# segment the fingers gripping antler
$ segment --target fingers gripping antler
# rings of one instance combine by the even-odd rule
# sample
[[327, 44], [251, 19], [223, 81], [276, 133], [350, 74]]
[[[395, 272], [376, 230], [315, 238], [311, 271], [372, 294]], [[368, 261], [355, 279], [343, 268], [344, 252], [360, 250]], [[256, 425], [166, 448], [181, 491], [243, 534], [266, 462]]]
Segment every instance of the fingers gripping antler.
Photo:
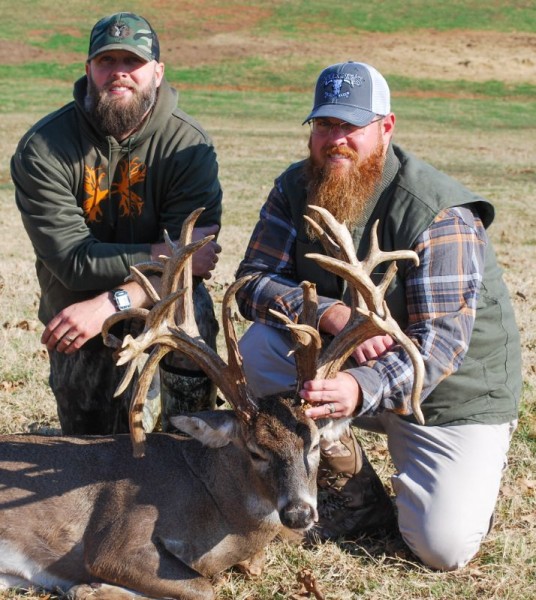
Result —
[[348, 282], [351, 295], [351, 316], [348, 323], [321, 355], [316, 378], [332, 378], [340, 369], [355, 347], [367, 339], [378, 334], [386, 333], [393, 337], [409, 355], [414, 371], [414, 379], [410, 401], [414, 415], [420, 423], [425, 424], [420, 405], [420, 399], [424, 378], [424, 361], [414, 342], [405, 334], [391, 314], [384, 299], [387, 289], [397, 270], [396, 264], [392, 262], [377, 287], [369, 276], [377, 265], [387, 260], [409, 259], [418, 264], [418, 257], [414, 252], [407, 250], [384, 252], [379, 250], [377, 233], [378, 221], [372, 227], [370, 248], [364, 261], [358, 261], [351, 236], [348, 229], [323, 208], [312, 206], [308, 207], [319, 213], [331, 235], [327, 234], [317, 223], [306, 217], [317, 233], [327, 252], [333, 254], [333, 247], [337, 248], [336, 257], [316, 254], [306, 255], [325, 269], [343, 278]]

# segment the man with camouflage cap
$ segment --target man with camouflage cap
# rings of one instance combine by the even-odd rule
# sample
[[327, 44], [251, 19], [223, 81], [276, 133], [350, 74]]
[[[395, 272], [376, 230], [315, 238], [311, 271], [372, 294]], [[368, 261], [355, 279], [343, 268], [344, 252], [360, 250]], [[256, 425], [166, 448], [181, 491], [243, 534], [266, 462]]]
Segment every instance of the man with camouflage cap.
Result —
[[[194, 233], [196, 239], [219, 232], [222, 193], [218, 178], [218, 166], [212, 142], [200, 125], [177, 107], [177, 94], [165, 80], [157, 35], [146, 18], [125, 11], [98, 20], [91, 33], [85, 75], [74, 84], [74, 101], [37, 122], [22, 138], [10, 163], [17, 204], [36, 255], [36, 269], [41, 291], [39, 317], [45, 326], [42, 338], [50, 357], [50, 384], [55, 395], [62, 431], [69, 434], [105, 434], [128, 431], [127, 416], [131, 387], [118, 398], [112, 396], [123, 373], [113, 365], [112, 350], [103, 345], [100, 334], [104, 320], [119, 309], [150, 306], [150, 300], [136, 282], [123, 283], [131, 265], [153, 259], [168, 251], [163, 241], [164, 229], [176, 240], [185, 218], [196, 208], [205, 207]], [[210, 407], [215, 393], [209, 381], [181, 356], [172, 355], [161, 371], [164, 413]], [[212, 304], [201, 279], [210, 277], [221, 249], [214, 240], [193, 256], [196, 314], [203, 336], [214, 347], [217, 330]], [[195, 398], [194, 407], [184, 402]]]

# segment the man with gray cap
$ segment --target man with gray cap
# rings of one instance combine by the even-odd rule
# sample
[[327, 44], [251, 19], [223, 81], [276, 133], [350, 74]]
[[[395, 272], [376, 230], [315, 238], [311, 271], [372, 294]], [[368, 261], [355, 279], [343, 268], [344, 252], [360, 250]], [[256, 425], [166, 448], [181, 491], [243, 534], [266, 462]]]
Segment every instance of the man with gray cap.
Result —
[[[39, 121], [23, 136], [10, 163], [17, 204], [36, 255], [36, 269], [41, 291], [39, 317], [45, 326], [42, 339], [50, 355], [50, 383], [56, 399], [62, 432], [69, 434], [108, 434], [128, 431], [128, 411], [132, 386], [118, 398], [112, 397], [124, 371], [115, 367], [111, 349], [104, 346], [100, 334], [104, 320], [113, 313], [131, 307], [147, 307], [152, 302], [136, 282], [124, 282], [133, 264], [154, 259], [168, 251], [163, 239], [164, 229], [176, 240], [186, 217], [196, 208], [205, 207], [194, 233], [195, 239], [219, 232], [222, 194], [215, 151], [209, 136], [195, 120], [177, 108], [177, 94], [165, 80], [157, 35], [146, 18], [124, 12], [105, 17], [96, 23], [91, 32], [85, 75], [74, 84], [74, 101]], [[170, 354], [160, 373], [165, 425], [167, 413], [212, 407], [215, 392], [209, 380], [182, 357]], [[210, 277], [221, 249], [214, 240], [193, 256], [196, 315], [203, 336], [214, 347], [217, 330], [212, 304], [202, 280]]]
[[[451, 570], [463, 566], [475, 555], [490, 526], [511, 435], [516, 423], [521, 383], [520, 344], [512, 307], [486, 229], [494, 219], [493, 205], [393, 143], [396, 116], [391, 112], [389, 87], [383, 76], [370, 65], [351, 61], [330, 66], [318, 76], [312, 110], [303, 123], [310, 124], [309, 158], [290, 166], [277, 180], [264, 206], [237, 274], [254, 276], [240, 292], [239, 305], [244, 317], [254, 321], [240, 343], [249, 384], [262, 395], [294, 388], [296, 376], [289, 335], [268, 310], [273, 309], [297, 322], [304, 305], [300, 281], [314, 281], [319, 295], [317, 329], [327, 337], [337, 334], [349, 320], [350, 310], [342, 281], [319, 268], [306, 254], [326, 252], [304, 218], [310, 204], [324, 207], [351, 230], [358, 259], [365, 258], [373, 224], [378, 221], [379, 247], [385, 251], [412, 249], [418, 254], [419, 265], [399, 260], [398, 271], [384, 296], [391, 313], [420, 351], [426, 368], [421, 403], [426, 425], [420, 425], [407, 407], [414, 379], [409, 354], [388, 336], [376, 336], [355, 348], [347, 365], [333, 379], [306, 381], [299, 395], [312, 406], [305, 411], [312, 419], [351, 419], [354, 426], [387, 434], [389, 450], [396, 470], [391, 482], [396, 495], [397, 522], [403, 538], [420, 559], [433, 568]], [[391, 502], [351, 431], [335, 443], [322, 442], [319, 475], [319, 537], [330, 539], [355, 535], [388, 526], [394, 516]], [[381, 278], [383, 265], [374, 274]]]

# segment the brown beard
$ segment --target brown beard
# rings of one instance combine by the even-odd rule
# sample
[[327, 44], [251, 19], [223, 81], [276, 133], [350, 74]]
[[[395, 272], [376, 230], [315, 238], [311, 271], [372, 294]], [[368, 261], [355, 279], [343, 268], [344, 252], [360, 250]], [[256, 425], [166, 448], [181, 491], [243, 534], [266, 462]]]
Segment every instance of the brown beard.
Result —
[[[354, 150], [347, 147], [333, 147], [326, 150], [326, 155], [341, 154], [349, 157], [352, 163], [349, 169], [341, 169], [330, 164], [319, 166], [309, 157], [305, 167], [308, 184], [307, 188], [309, 205], [315, 205], [327, 209], [339, 222], [345, 223], [351, 231], [359, 221], [366, 205], [373, 195], [377, 186], [381, 181], [385, 159], [380, 137], [377, 145], [370, 156], [360, 163], [358, 155]], [[317, 236], [308, 222], [305, 227], [308, 237], [313, 241]], [[323, 223], [317, 213], [308, 210], [306, 214], [319, 224]]]
[[126, 104], [115, 98], [106, 96], [104, 91], [99, 91], [89, 75], [85, 107], [87, 112], [97, 127], [106, 135], [113, 136], [116, 140], [121, 140], [132, 131], [138, 128], [146, 114], [155, 103], [157, 94], [157, 88], [155, 79], [144, 89], [139, 88], [133, 83], [129, 84], [133, 91], [133, 95], [130, 101]]

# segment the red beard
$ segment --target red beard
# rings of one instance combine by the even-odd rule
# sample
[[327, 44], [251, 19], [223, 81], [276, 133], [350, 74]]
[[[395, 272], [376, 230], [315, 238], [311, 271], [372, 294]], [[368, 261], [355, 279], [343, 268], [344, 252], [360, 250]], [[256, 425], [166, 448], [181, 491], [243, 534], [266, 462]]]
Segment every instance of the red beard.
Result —
[[[341, 169], [329, 163], [322, 166], [314, 164], [311, 158], [307, 161], [306, 170], [308, 181], [308, 203], [325, 208], [340, 222], [346, 223], [351, 231], [359, 221], [363, 214], [365, 206], [372, 197], [382, 178], [384, 162], [383, 146], [379, 140], [377, 145], [372, 154], [360, 163], [357, 152], [345, 146], [328, 148], [325, 153], [327, 157], [336, 154], [350, 158], [352, 162], [350, 168]], [[315, 239], [316, 235], [307, 224], [305, 228], [310, 239]], [[315, 213], [307, 211], [308, 216], [317, 222], [320, 221]]]

